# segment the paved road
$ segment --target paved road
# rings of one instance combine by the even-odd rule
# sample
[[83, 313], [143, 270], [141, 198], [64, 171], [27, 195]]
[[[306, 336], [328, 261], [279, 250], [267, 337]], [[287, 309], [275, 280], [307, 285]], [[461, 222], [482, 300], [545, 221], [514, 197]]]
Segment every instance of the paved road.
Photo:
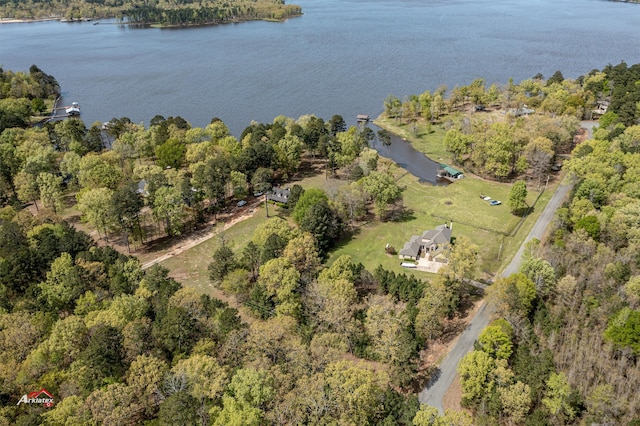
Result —
[[[493, 307], [484, 302], [470, 322], [468, 326], [460, 336], [452, 349], [442, 361], [434, 378], [419, 395], [419, 401], [437, 408], [442, 413], [444, 412], [443, 403], [445, 393], [451, 385], [457, 373], [456, 369], [459, 362], [464, 355], [473, 349], [474, 343], [482, 330], [489, 324], [493, 311]], [[547, 227], [553, 219], [555, 211], [560, 207], [573, 186], [570, 177], [566, 177], [559, 186], [514, 257], [502, 273], [502, 276], [508, 276], [518, 271], [522, 260], [522, 256], [527, 242], [534, 238], [541, 239]]]

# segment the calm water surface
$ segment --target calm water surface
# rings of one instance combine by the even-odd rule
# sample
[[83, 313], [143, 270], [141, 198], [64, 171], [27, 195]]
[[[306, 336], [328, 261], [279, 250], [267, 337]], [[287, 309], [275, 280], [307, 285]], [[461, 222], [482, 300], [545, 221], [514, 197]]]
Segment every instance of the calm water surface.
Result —
[[293, 117], [311, 113], [326, 119], [339, 113], [352, 125], [360, 112], [375, 116], [382, 111], [383, 100], [391, 93], [399, 97], [434, 89], [443, 83], [451, 88], [482, 76], [488, 83], [506, 83], [510, 77], [517, 82], [541, 72], [547, 76], [560, 69], [566, 77], [576, 77], [610, 63], [640, 63], [640, 5], [594, 0], [474, 0], [405, 0], [299, 0], [306, 15], [281, 23], [254, 22], [179, 30], [139, 29], [107, 24], [49, 22], [0, 25], [0, 65], [6, 69], [26, 71], [34, 63], [59, 80], [66, 102], [79, 101], [86, 124], [123, 116], [147, 124], [154, 115], [182, 116], [195, 126], [203, 127], [214, 117], [220, 117], [237, 137], [251, 121], [270, 122], [277, 114]]

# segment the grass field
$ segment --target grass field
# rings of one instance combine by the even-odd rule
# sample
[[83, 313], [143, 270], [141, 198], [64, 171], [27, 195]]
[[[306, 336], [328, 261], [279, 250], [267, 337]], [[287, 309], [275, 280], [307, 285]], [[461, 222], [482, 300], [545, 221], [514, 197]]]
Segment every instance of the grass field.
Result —
[[[362, 263], [371, 272], [380, 264], [387, 269], [399, 272], [408, 272], [420, 277], [429, 277], [429, 273], [401, 268], [398, 256], [388, 256], [384, 250], [386, 243], [390, 244], [399, 251], [410, 237], [441, 224], [453, 222], [453, 237], [465, 236], [478, 246], [480, 257], [476, 276], [480, 278], [489, 278], [496, 275], [514, 254], [553, 192], [552, 185], [540, 198], [532, 214], [527, 218], [514, 236], [510, 236], [520, 221], [519, 217], [513, 216], [506, 205], [511, 185], [492, 182], [469, 176], [447, 186], [433, 186], [422, 183], [399, 167], [394, 167], [394, 173], [399, 176], [398, 182], [403, 190], [403, 200], [407, 213], [402, 220], [382, 222], [376, 219], [355, 228], [351, 236], [339, 242], [328, 258], [328, 264], [343, 254], [350, 255], [354, 261]], [[253, 217], [237, 224], [229, 229], [197, 246], [161, 263], [171, 271], [171, 275], [183, 283], [211, 295], [219, 293], [209, 282], [207, 267], [215, 250], [220, 247], [222, 239], [238, 254], [249, 240], [256, 226], [267, 219], [263, 208], [259, 208]], [[306, 188], [323, 188], [330, 196], [336, 193], [339, 187], [347, 182], [334, 179], [326, 180], [323, 173], [295, 182]], [[502, 201], [503, 205], [491, 206], [480, 198], [481, 194]], [[539, 193], [529, 192], [528, 203], [532, 205]], [[270, 215], [287, 213], [270, 205]]]
[[[358, 229], [352, 239], [342, 244], [331, 256], [330, 261], [343, 254], [348, 254], [368, 268], [374, 268], [379, 264], [396, 271], [405, 270], [396, 256], [387, 256], [384, 252], [385, 244], [391, 244], [398, 252], [412, 235], [417, 235], [440, 224], [453, 222], [453, 237], [465, 236], [479, 247], [480, 256], [477, 275], [486, 278], [495, 275], [505, 266], [515, 253], [547, 203], [556, 187], [552, 181], [546, 192], [541, 194], [531, 214], [520, 224], [520, 218], [511, 214], [507, 203], [511, 185], [487, 180], [465, 173], [465, 178], [446, 186], [434, 186], [420, 183], [414, 176], [407, 174], [397, 181], [404, 190], [403, 199], [406, 208], [411, 212], [410, 219], [403, 222], [372, 222]], [[419, 123], [414, 130], [413, 125], [399, 124], [393, 119], [378, 117], [374, 123], [409, 141], [415, 149], [440, 162], [453, 165], [452, 155], [444, 148], [445, 129], [439, 124]], [[502, 201], [502, 205], [492, 206], [482, 200], [481, 195]], [[527, 201], [530, 206], [535, 203], [539, 193], [530, 189]], [[425, 276], [426, 272], [410, 271], [415, 274]]]
[[[432, 186], [420, 183], [414, 176], [407, 174], [397, 181], [404, 190], [403, 195], [404, 204], [408, 211], [408, 220], [397, 222], [381, 222], [377, 220], [358, 228], [351, 239], [342, 243], [331, 255], [330, 262], [342, 254], [349, 254], [354, 261], [361, 262], [371, 271], [381, 263], [385, 268], [399, 272], [408, 270], [401, 268], [399, 257], [386, 255], [384, 249], [387, 243], [395, 247], [398, 252], [412, 235], [417, 235], [440, 224], [453, 222], [453, 237], [465, 236], [478, 246], [480, 255], [477, 276], [486, 278], [495, 275], [515, 253], [552, 193], [552, 187], [541, 196], [531, 216], [526, 219], [514, 237], [510, 236], [521, 219], [512, 215], [506, 203], [511, 185], [485, 181], [474, 177], [467, 177], [447, 186]], [[503, 205], [493, 206], [480, 198], [480, 193], [502, 201]], [[531, 206], [539, 193], [530, 193], [527, 200]], [[410, 271], [417, 276], [426, 276], [426, 272]]]

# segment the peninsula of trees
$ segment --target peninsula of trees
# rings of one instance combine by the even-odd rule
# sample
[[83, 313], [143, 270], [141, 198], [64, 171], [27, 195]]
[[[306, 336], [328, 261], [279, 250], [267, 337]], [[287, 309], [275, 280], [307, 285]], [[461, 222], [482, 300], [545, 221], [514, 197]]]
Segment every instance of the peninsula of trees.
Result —
[[0, 67], [0, 133], [7, 128], [30, 126], [32, 120], [44, 113], [53, 103], [54, 99], [60, 95], [60, 87], [54, 77], [44, 72], [34, 65], [30, 68], [29, 73], [5, 71]]
[[69, 1], [49, 0], [34, 2], [27, 2], [16, 0], [0, 1], [0, 18], [24, 20], [49, 19], [79, 20], [85, 19], [116, 18], [120, 23], [135, 24], [153, 24], [163, 26], [186, 26], [216, 24], [252, 20], [274, 20], [279, 21], [302, 14], [301, 6], [285, 4], [284, 0], [181, 0], [177, 2], [167, 2], [163, 0], [144, 1], [140, 0], [121, 1], [105, 0], [73, 0]]

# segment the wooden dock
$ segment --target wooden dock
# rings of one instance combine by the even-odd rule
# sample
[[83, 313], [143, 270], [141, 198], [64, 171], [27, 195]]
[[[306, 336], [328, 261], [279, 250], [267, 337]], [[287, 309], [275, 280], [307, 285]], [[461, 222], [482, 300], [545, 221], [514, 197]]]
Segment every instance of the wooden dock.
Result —
[[370, 119], [369, 115], [363, 114], [358, 114], [356, 118], [357, 122], [360, 123], [367, 123]]

